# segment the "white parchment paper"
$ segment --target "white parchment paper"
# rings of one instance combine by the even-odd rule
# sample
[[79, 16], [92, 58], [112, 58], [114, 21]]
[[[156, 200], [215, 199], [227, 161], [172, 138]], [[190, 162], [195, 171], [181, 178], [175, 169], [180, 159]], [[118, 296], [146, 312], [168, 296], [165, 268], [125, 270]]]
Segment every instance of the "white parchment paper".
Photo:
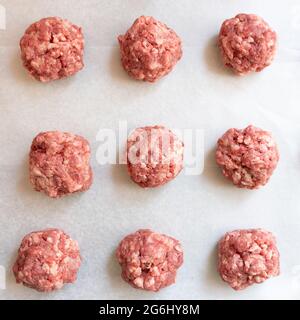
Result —
[[[300, 5], [298, 0], [201, 0], [14, 0], [0, 0], [0, 4], [6, 9], [6, 29], [0, 31], [0, 263], [6, 270], [6, 290], [0, 290], [0, 299], [272, 299], [297, 299], [300, 295], [300, 206], [300, 40]], [[171, 128], [205, 130], [205, 169], [201, 176], [180, 175], [174, 182], [155, 190], [143, 190], [131, 183], [123, 166], [98, 166], [95, 155], [99, 144], [96, 140], [97, 131], [104, 128], [117, 129], [120, 120], [128, 121], [129, 130], [142, 125], [163, 124]], [[47, 130], [64, 130], [84, 135], [91, 143], [93, 150], [92, 163], [95, 175], [93, 187], [86, 193], [55, 200], [33, 191], [28, 181], [27, 156], [32, 139], [38, 132]], [[62, 16], [83, 27], [86, 39], [85, 69], [73, 78], [43, 85], [29, 78], [20, 61], [18, 43], [26, 27], [31, 23], [45, 16]], [[11, 270], [21, 238], [29, 232], [49, 227], [62, 228], [79, 242], [83, 259], [77, 282], [51, 294], [42, 294], [16, 284]], [[182, 242], [185, 250], [185, 263], [179, 272], [176, 284], [156, 294], [134, 290], [121, 280], [119, 267], [114, 257], [114, 250], [123, 236], [140, 228], [149, 228], [174, 236]], [[253, 124], [273, 132], [281, 152], [280, 164], [269, 184], [258, 191], [239, 190], [226, 181], [215, 166], [213, 152], [217, 138], [230, 127], [242, 128], [249, 124]], [[168, 24], [182, 37], [184, 45], [184, 57], [170, 75], [154, 85], [134, 81], [127, 76], [120, 66], [116, 37], [127, 30], [135, 18], [143, 14], [152, 15]], [[224, 233], [235, 228], [264, 227], [276, 234], [281, 254], [281, 276], [236, 293], [220, 280], [216, 270], [216, 243]], [[215, 42], [222, 21], [240, 12], [255, 13], [265, 18], [279, 34], [279, 48], [275, 62], [262, 73], [241, 78], [233, 75], [221, 66]]]

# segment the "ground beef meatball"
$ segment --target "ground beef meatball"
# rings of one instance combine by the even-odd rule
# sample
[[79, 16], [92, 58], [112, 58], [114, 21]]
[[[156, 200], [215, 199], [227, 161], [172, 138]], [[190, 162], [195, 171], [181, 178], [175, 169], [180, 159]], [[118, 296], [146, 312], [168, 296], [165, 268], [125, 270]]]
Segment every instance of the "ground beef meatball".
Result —
[[242, 130], [236, 129], [230, 129], [219, 139], [216, 154], [216, 160], [218, 164], [222, 169], [224, 176], [232, 181], [237, 186], [241, 188], [256, 189], [266, 184], [271, 176], [276, 167], [279, 160], [279, 153], [275, 142], [270, 133], [250, 125], [246, 128]]
[[49, 196], [54, 198], [80, 191], [85, 191], [91, 186], [93, 178], [92, 170], [89, 163], [91, 152], [88, 141], [82, 137], [70, 133], [54, 131], [40, 133], [33, 141], [29, 157], [30, 176], [30, 180], [36, 191], [41, 191]]
[[233, 18], [225, 21], [221, 28], [219, 36], [219, 45], [222, 57], [225, 65], [233, 69], [237, 74], [242, 75], [251, 72], [259, 72], [272, 63], [276, 50], [276, 34], [263, 19], [253, 14], [240, 14]]
[[50, 17], [41, 20], [32, 24], [26, 31], [20, 42], [21, 56], [25, 67], [33, 77], [42, 82], [46, 82], [59, 79], [73, 75], [84, 67], [83, 59], [84, 45], [84, 38], [81, 28], [73, 24], [66, 20], [56, 17]]
[[72, 283], [76, 281], [77, 275], [81, 262], [81, 260], [78, 243], [72, 239], [62, 231], [57, 229], [42, 230], [44, 231], [33, 232], [24, 237], [20, 246], [17, 259], [13, 267], [13, 272], [16, 278], [17, 283], [21, 283], [26, 286], [44, 292], [48, 292], [62, 288], [65, 283]]
[[151, 188], [161, 186], [175, 178], [179, 174], [183, 167], [183, 162], [184, 146], [182, 141], [180, 141], [174, 133], [168, 129], [162, 126], [151, 126], [135, 129], [128, 139], [127, 144], [127, 151], [128, 171], [132, 180], [143, 188]]
[[241, 290], [253, 284], [263, 282], [271, 277], [279, 275], [279, 253], [276, 244], [276, 239], [270, 232], [260, 229], [251, 229], [249, 230], [237, 230], [226, 234], [219, 242], [218, 255], [218, 267], [221, 278], [231, 286], [234, 290]]
[[135, 288], [151, 291], [157, 291], [165, 287], [175, 283], [177, 269], [183, 264], [183, 252], [180, 244], [177, 240], [165, 235], [156, 233], [149, 230], [140, 230], [135, 233], [129, 235], [122, 240], [117, 250], [117, 259], [122, 268], [122, 275], [123, 279]]
[[163, 23], [151, 17], [142, 16], [136, 20], [129, 30], [125, 34], [118, 37], [121, 54], [121, 60], [124, 68], [128, 73], [129, 75], [138, 80], [153, 82], [168, 74], [182, 57], [182, 53], [181, 40], [175, 32]]

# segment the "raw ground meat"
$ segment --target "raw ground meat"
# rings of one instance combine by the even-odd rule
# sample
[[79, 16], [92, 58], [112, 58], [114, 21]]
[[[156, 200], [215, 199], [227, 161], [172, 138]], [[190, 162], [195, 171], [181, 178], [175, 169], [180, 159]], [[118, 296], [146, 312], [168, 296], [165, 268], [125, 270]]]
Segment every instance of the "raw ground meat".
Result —
[[30, 180], [36, 191], [41, 191], [49, 196], [54, 198], [80, 191], [85, 191], [91, 186], [93, 178], [92, 170], [89, 163], [91, 154], [90, 146], [87, 140], [80, 136], [69, 133], [56, 131], [40, 133], [33, 141], [29, 157], [30, 176]]
[[135, 288], [153, 291], [157, 291], [165, 287], [175, 283], [177, 269], [183, 264], [183, 252], [180, 244], [177, 240], [165, 235], [156, 233], [149, 230], [140, 230], [135, 233], [129, 235], [122, 240], [117, 250], [117, 259], [122, 268], [122, 275], [123, 279]]
[[81, 28], [73, 24], [66, 20], [56, 17], [48, 17], [32, 24], [26, 31], [20, 42], [21, 56], [25, 67], [33, 77], [42, 82], [46, 82], [59, 79], [73, 75], [84, 67], [83, 57], [84, 49], [84, 37]]
[[62, 231], [57, 229], [49, 229], [43, 231], [33, 232], [24, 237], [20, 246], [17, 259], [13, 267], [13, 271], [16, 278], [17, 283], [21, 283], [26, 286], [44, 292], [48, 292], [62, 288], [65, 283], [72, 283], [76, 281], [78, 269], [80, 268], [81, 260], [78, 243], [72, 239]]
[[277, 146], [273, 138], [269, 132], [263, 130], [250, 125], [246, 128], [242, 130], [231, 128], [219, 139], [216, 154], [216, 161], [221, 168], [224, 176], [232, 181], [237, 186], [241, 188], [256, 189], [266, 184], [269, 180], [279, 161], [279, 154]]
[[142, 187], [147, 188], [151, 188], [161, 186], [175, 178], [181, 171], [183, 167], [183, 161], [184, 147], [183, 142], [178, 139], [177, 136], [168, 129], [162, 126], [145, 127], [136, 129], [129, 137], [127, 143], [127, 151], [128, 171], [130, 176], [133, 181]]
[[271, 277], [279, 275], [279, 253], [276, 244], [276, 240], [272, 233], [261, 229], [252, 229], [248, 230], [237, 230], [226, 234], [219, 242], [218, 257], [218, 266], [219, 272], [223, 280], [229, 284], [234, 290], [241, 290], [253, 284], [263, 282]]
[[252, 14], [240, 14], [233, 18], [225, 21], [221, 28], [219, 36], [219, 45], [222, 57], [225, 65], [233, 69], [237, 74], [242, 75], [252, 72], [258, 72], [270, 65], [274, 58], [276, 51], [276, 44], [277, 38], [276, 34], [264, 20], [256, 15]]
[[168, 74], [182, 57], [182, 51], [181, 40], [175, 32], [163, 23], [151, 17], [142, 16], [137, 19], [125, 35], [120, 35], [118, 39], [120, 46], [121, 56], [121, 60], [124, 68], [130, 76], [138, 80], [153, 82]]

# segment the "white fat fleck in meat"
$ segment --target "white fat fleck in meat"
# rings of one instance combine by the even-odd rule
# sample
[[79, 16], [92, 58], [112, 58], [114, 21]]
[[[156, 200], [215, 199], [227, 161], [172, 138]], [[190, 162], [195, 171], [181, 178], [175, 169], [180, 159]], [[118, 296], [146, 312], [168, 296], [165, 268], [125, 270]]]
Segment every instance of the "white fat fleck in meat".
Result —
[[179, 242], [175, 239], [168, 236], [156, 233], [150, 230], [141, 230], [129, 235], [122, 240], [117, 249], [116, 255], [119, 263], [122, 269], [122, 278], [131, 285], [136, 288], [151, 291], [157, 291], [174, 283], [176, 278], [177, 271], [181, 266], [183, 262], [183, 251]]
[[125, 34], [118, 37], [120, 48], [122, 65], [129, 75], [136, 79], [150, 82], [154, 82], [166, 75], [171, 71], [182, 56], [182, 49], [181, 40], [175, 32], [163, 23], [151, 17], [140, 16]]

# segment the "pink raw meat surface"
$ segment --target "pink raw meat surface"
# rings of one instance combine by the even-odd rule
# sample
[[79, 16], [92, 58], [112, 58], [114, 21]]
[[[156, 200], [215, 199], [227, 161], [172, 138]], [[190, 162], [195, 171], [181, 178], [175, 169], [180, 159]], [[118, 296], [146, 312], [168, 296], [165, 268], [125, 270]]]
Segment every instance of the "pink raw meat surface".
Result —
[[218, 254], [218, 267], [220, 275], [224, 281], [228, 283], [234, 290], [240, 290], [256, 283], [261, 283], [270, 278], [279, 275], [280, 271], [279, 260], [279, 253], [276, 244], [276, 240], [272, 233], [261, 229], [250, 229], [248, 230], [237, 230], [232, 232], [226, 233], [219, 243]]
[[84, 49], [84, 37], [81, 28], [64, 19], [56, 17], [48, 17], [32, 24], [26, 31], [20, 42], [21, 56], [25, 67], [33, 77], [42, 82], [47, 82], [52, 80], [56, 80], [73, 75], [84, 67], [83, 57]]
[[130, 176], [133, 181], [142, 187], [149, 188], [158, 187], [174, 179], [181, 171], [183, 167], [183, 161], [184, 147], [183, 142], [178, 139], [172, 131], [162, 126], [146, 127], [135, 129], [128, 139], [127, 144], [127, 151], [128, 171]]
[[117, 250], [117, 259], [122, 268], [122, 275], [123, 279], [135, 288], [153, 291], [157, 291], [174, 283], [176, 278], [177, 269], [183, 264], [183, 252], [180, 243], [175, 239], [165, 235], [156, 233], [149, 230], [140, 230], [135, 233], [129, 235], [122, 240]]
[[252, 14], [240, 14], [235, 17], [224, 22], [219, 33], [219, 45], [222, 57], [225, 65], [233, 69], [237, 74], [242, 75], [252, 72], [258, 72], [270, 65], [274, 58], [276, 51], [276, 46], [277, 38], [276, 34], [264, 20], [256, 15]]
[[182, 51], [181, 40], [175, 32], [163, 23], [151, 17], [142, 16], [137, 19], [125, 35], [120, 35], [118, 39], [120, 46], [121, 56], [121, 60], [124, 68], [130, 76], [136, 79], [151, 82], [155, 82], [170, 72], [182, 56]]
[[216, 159], [217, 163], [222, 169], [224, 176], [231, 180], [235, 185], [241, 188], [256, 189], [266, 184], [269, 180], [279, 161], [279, 154], [277, 146], [273, 138], [269, 132], [263, 130], [250, 125], [246, 128], [242, 130], [231, 128], [219, 139], [216, 154]]
[[20, 246], [17, 259], [13, 267], [13, 271], [16, 278], [17, 283], [21, 283], [28, 287], [35, 289], [42, 292], [48, 292], [62, 288], [64, 284], [76, 282], [77, 274], [80, 267], [81, 260], [78, 243], [72, 239], [62, 231], [57, 229], [48, 229], [43, 231], [33, 232], [24, 237]]
[[93, 178], [92, 170], [89, 163], [90, 162], [91, 152], [89, 144], [87, 140], [80, 136], [69, 133], [56, 131], [40, 133], [33, 141], [29, 157], [30, 176], [30, 180], [35, 189], [43, 192], [49, 196], [55, 198], [76, 192], [88, 190], [91, 185]]

